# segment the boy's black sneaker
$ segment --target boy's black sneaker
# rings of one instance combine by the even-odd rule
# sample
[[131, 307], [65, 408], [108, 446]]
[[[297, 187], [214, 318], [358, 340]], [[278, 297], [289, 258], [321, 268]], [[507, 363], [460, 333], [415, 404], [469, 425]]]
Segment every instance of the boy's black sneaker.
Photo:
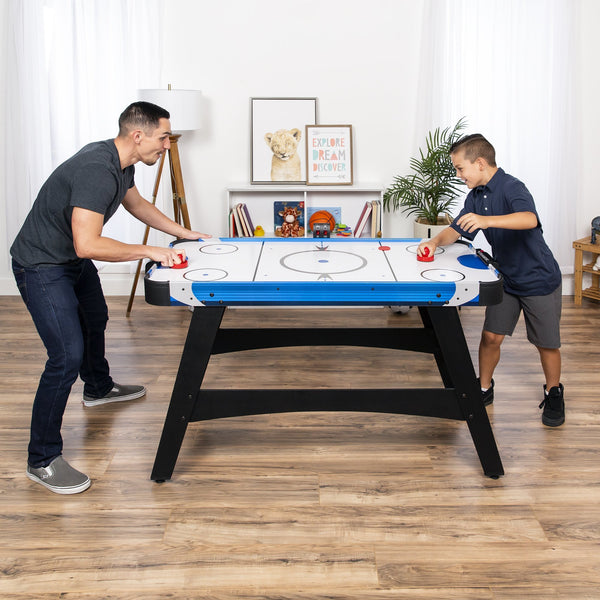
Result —
[[558, 386], [552, 387], [546, 395], [546, 385], [544, 385], [544, 400], [540, 403], [539, 408], [543, 408], [542, 421], [545, 426], [556, 427], [561, 425], [565, 422], [564, 388], [562, 384]]
[[[490, 387], [485, 391], [481, 391], [484, 406], [488, 406], [492, 404], [494, 399], [494, 381], [492, 378]], [[479, 378], [477, 379], [478, 383], [481, 387]]]

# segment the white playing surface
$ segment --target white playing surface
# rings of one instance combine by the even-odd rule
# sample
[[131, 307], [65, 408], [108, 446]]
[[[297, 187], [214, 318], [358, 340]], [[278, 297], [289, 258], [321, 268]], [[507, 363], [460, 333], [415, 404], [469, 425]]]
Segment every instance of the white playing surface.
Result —
[[243, 282], [260, 281], [370, 281], [409, 282], [442, 281], [456, 282], [462, 280], [495, 281], [498, 277], [492, 269], [470, 268], [459, 263], [458, 256], [473, 255], [473, 250], [462, 244], [455, 244], [438, 249], [433, 262], [421, 262], [417, 260], [416, 250], [419, 240], [396, 241], [388, 240], [360, 242], [342, 239], [306, 239], [291, 241], [246, 241], [213, 239], [204, 241], [178, 243], [176, 248], [185, 248], [189, 266], [185, 269], [158, 268], [151, 274], [154, 281], [186, 282], [235, 281]]

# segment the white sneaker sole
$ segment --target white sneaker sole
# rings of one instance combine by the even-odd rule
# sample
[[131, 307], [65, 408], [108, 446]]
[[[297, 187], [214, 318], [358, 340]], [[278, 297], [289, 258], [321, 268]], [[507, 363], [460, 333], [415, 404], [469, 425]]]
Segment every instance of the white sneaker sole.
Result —
[[127, 401], [137, 399], [142, 397], [146, 395], [146, 390], [145, 388], [139, 392], [134, 393], [122, 396], [116, 396], [109, 398], [91, 399], [83, 398], [82, 403], [87, 407], [92, 407], [104, 404]]
[[91, 480], [89, 478], [83, 483], [76, 486], [62, 487], [54, 486], [45, 482], [38, 477], [26, 471], [27, 477], [31, 480], [42, 485], [51, 491], [55, 493], [65, 495], [81, 493], [89, 488], [91, 484]]

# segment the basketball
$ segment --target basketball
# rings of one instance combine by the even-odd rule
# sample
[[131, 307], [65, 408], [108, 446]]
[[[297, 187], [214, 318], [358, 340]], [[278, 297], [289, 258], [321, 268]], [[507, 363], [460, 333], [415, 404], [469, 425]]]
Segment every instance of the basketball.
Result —
[[311, 231], [314, 231], [314, 225], [317, 224], [325, 223], [329, 224], [331, 233], [334, 230], [336, 223], [334, 218], [332, 214], [327, 211], [323, 210], [318, 210], [310, 216], [309, 221], [309, 227]]

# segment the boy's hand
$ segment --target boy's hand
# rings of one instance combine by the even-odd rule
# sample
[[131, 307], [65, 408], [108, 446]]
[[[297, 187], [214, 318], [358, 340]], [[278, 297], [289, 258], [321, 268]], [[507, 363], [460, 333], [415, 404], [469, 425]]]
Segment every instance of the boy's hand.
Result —
[[417, 256], [425, 256], [425, 248], [428, 248], [429, 251], [428, 256], [434, 256], [437, 245], [430, 240], [428, 240], [420, 243], [417, 249]]
[[460, 218], [457, 222], [457, 225], [466, 232], [471, 233], [479, 229], [487, 229], [489, 225], [488, 224], [488, 217], [480, 215], [473, 213], [467, 213]]

